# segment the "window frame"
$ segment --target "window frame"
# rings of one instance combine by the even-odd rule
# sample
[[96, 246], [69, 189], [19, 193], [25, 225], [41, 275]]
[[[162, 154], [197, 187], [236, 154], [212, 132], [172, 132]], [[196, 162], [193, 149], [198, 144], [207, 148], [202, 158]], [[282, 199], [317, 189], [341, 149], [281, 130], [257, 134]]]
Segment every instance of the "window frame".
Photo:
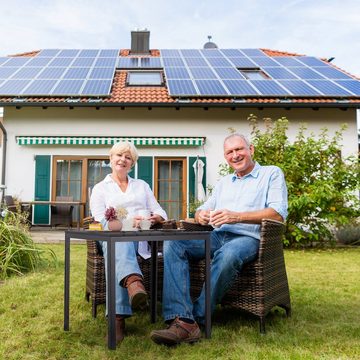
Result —
[[[244, 76], [246, 80], [266, 80], [271, 78], [262, 70], [263, 69], [258, 68], [237, 68], [240, 73]], [[261, 75], [262, 78], [257, 78], [259, 77], [254, 78], [248, 75], [251, 74], [256, 74], [254, 73]]]
[[[140, 87], [163, 87], [165, 84], [163, 71], [159, 70], [130, 70], [127, 72], [126, 81], [126, 86], [129, 87]], [[136, 82], [132, 83], [131, 80], [131, 76], [134, 74], [149, 75], [158, 74], [159, 76], [159, 82], [154, 83], [154, 82], [149, 83], [145, 81], [141, 82]]]

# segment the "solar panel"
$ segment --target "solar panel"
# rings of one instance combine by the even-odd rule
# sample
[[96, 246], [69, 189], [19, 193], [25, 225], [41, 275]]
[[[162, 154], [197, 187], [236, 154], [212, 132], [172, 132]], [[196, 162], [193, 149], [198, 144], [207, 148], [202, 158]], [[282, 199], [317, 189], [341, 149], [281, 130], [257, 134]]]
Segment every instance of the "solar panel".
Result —
[[303, 80], [310, 79], [324, 79], [324, 77], [311, 69], [306, 67], [292, 67], [290, 71], [297, 75], [300, 79], [305, 79]]
[[28, 57], [12, 57], [14, 58], [9, 58], [9, 60], [1, 66], [10, 67], [18, 67], [22, 66], [28, 62], [29, 62], [30, 58]]
[[20, 69], [17, 67], [0, 67], [0, 79], [7, 79], [17, 71]]
[[80, 91], [84, 83], [84, 80], [61, 80], [57, 85], [52, 91], [50, 94], [55, 95], [63, 95], [65, 96], [80, 95]]
[[259, 49], [241, 49], [242, 52], [246, 55], [250, 57], [254, 57], [265, 56], [265, 57], [267, 56], [264, 52]]
[[256, 64], [249, 59], [245, 57], [231, 57], [233, 58], [229, 58], [229, 60], [235, 67], [242, 68], [254, 68], [258, 67]]
[[186, 68], [180, 67], [170, 67], [165, 69], [165, 75], [167, 79], [190, 79], [191, 77], [190, 73], [189, 72]]
[[168, 79], [167, 84], [169, 90], [169, 94], [173, 96], [191, 96], [198, 95], [198, 93], [192, 81], [190, 80], [169, 80]]
[[97, 67], [115, 67], [117, 63], [117, 58], [113, 58], [107, 57], [109, 58], [104, 57], [100, 57], [96, 59], [94, 66]]
[[201, 54], [199, 50], [191, 49], [184, 49], [180, 50], [181, 54], [185, 57], [201, 57]]
[[223, 56], [219, 50], [217, 49], [202, 49], [200, 51], [203, 56], [207, 58], [217, 57], [221, 57]]
[[327, 80], [307, 80], [307, 84], [308, 83], [317, 89], [325, 95], [332, 96], [348, 96], [352, 94], [346, 90], [341, 88], [331, 81]]
[[258, 95], [260, 94], [250, 85], [248, 81], [244, 80], [223, 80], [223, 82], [231, 95], [239, 96]]
[[59, 79], [62, 77], [66, 70], [66, 67], [47, 67], [36, 77], [39, 79]]
[[89, 76], [90, 79], [113, 79], [114, 73], [114, 69], [112, 68], [94, 68], [91, 72]]
[[161, 61], [159, 57], [154, 57], [156, 58], [141, 58], [141, 63], [140, 67], [145, 68], [162, 68], [162, 66]]
[[90, 70], [90, 68], [82, 68], [78, 67], [72, 68], [73, 67], [69, 68], [68, 69], [64, 75], [63, 79], [86, 79], [87, 76]]
[[22, 95], [41, 95], [45, 96], [50, 94], [51, 91], [57, 82], [57, 80], [33, 80], [30, 84], [22, 93]]
[[110, 57], [114, 58], [115, 56], [115, 58], [119, 56], [119, 50], [115, 49], [104, 49], [100, 51], [99, 57]]
[[162, 60], [165, 67], [184, 67], [185, 65], [184, 61], [180, 58], [163, 58]]
[[7, 57], [0, 57], [0, 65], [1, 65], [8, 61], [10, 59]]
[[352, 77], [337, 69], [329, 66], [325, 67], [314, 67], [313, 69], [320, 73], [326, 77], [330, 79], [352, 79]]
[[73, 58], [77, 56], [79, 54], [80, 50], [76, 49], [63, 49], [65, 50], [61, 50], [57, 55], [59, 57], [69, 57]]
[[38, 73], [42, 71], [42, 68], [40, 67], [23, 67], [12, 76], [13, 79], [34, 79]]
[[282, 67], [264, 67], [263, 69], [271, 78], [276, 79], [298, 79], [297, 77], [286, 69]]
[[95, 60], [95, 57], [79, 57], [75, 59], [71, 66], [76, 67], [91, 67], [93, 64]]
[[265, 66], [276, 66], [278, 65], [275, 61], [268, 57], [252, 57], [251, 59], [256, 65], [260, 67]]
[[196, 84], [199, 90], [199, 94], [202, 95], [211, 96], [228, 95], [228, 93], [219, 80], [195, 80], [195, 84]]
[[87, 57], [94, 58], [98, 56], [99, 52], [99, 50], [95, 49], [83, 49], [85, 50], [81, 50], [79, 54], [79, 57]]
[[309, 56], [304, 56], [302, 57], [297, 57], [297, 61], [298, 60], [303, 63], [309, 66], [328, 66], [328, 64], [324, 62], [317, 58]]
[[295, 57], [274, 57], [272, 58], [280, 64], [286, 67], [291, 67], [296, 66], [298, 67], [302, 65], [303, 64], [298, 61], [297, 61]]
[[184, 59], [186, 63], [189, 67], [203, 67], [208, 66], [208, 64], [205, 60], [204, 58], [196, 57], [185, 57]]
[[73, 58], [69, 57], [60, 57], [58, 58], [54, 58], [49, 64], [49, 66], [61, 66], [63, 67], [70, 66], [70, 65], [74, 60]]
[[92, 96], [108, 94], [110, 91], [112, 83], [112, 80], [108, 79], [109, 80], [91, 80], [87, 81], [82, 91], [81, 90], [81, 95], [85, 96]]
[[60, 51], [59, 49], [44, 49], [40, 51], [36, 57], [53, 57], [57, 55]]
[[210, 64], [211, 65], [215, 67], [227, 67], [231, 66], [231, 64], [226, 58], [222, 57], [223, 58], [217, 57], [209, 57], [207, 60]]
[[0, 95], [19, 95], [22, 91], [31, 81], [32, 80], [9, 80], [5, 82], [0, 86]]
[[163, 58], [172, 57], [177, 58], [181, 55], [180, 54], [179, 50], [171, 49], [162, 49], [161, 51], [160, 49], [160, 53], [162, 57]]
[[317, 96], [322, 95], [321, 93], [310, 86], [303, 81], [301, 80], [279, 80], [279, 83], [285, 87], [287, 89], [294, 95], [301, 96]]
[[220, 49], [221, 53], [228, 57], [243, 57], [243, 55], [239, 50], [235, 49]]
[[193, 67], [195, 68], [190, 68], [190, 71], [194, 79], [215, 79], [217, 78], [213, 71], [208, 67]]
[[276, 81], [272, 80], [249, 80], [249, 82], [255, 86], [258, 90], [261, 95], [271, 96], [272, 95], [289, 95], [289, 92], [280, 86]]
[[336, 82], [336, 84], [340, 85], [346, 89], [350, 91], [354, 94], [360, 96], [360, 81], [354, 80], [339, 80], [334, 82]]
[[36, 66], [43, 67], [49, 64], [52, 59], [51, 57], [34, 57], [25, 65], [28, 66]]
[[139, 65], [139, 60], [138, 58], [124, 57], [120, 57], [118, 61], [118, 63], [117, 67], [120, 68], [137, 68]]
[[215, 71], [221, 79], [245, 79], [245, 78], [238, 70], [233, 67], [222, 67], [218, 68], [214, 68]]

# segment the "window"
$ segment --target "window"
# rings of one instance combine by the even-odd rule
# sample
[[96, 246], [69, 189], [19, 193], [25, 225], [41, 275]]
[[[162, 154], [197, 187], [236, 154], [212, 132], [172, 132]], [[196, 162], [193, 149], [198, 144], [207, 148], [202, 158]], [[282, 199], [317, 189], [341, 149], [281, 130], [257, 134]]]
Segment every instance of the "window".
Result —
[[262, 70], [258, 69], [242, 69], [240, 68], [239, 70], [243, 76], [245, 76], [246, 79], [253, 80], [261, 80], [268, 79], [268, 78], [264, 72]]
[[159, 71], [130, 71], [128, 72], [127, 81], [127, 85], [130, 86], [162, 86], [163, 84], [163, 77], [161, 72]]

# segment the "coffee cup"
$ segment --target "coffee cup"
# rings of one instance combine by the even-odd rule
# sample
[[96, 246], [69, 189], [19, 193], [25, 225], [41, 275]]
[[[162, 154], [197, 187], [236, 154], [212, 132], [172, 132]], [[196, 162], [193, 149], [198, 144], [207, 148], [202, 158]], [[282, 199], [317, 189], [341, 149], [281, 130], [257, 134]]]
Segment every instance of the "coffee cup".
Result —
[[139, 210], [137, 213], [137, 215], [141, 216], [144, 219], [148, 219], [151, 215], [151, 211], [146, 209], [142, 209], [144, 210]]
[[210, 213], [209, 224], [215, 228], [217, 228], [221, 226], [214, 225], [213, 220], [213, 214], [218, 210], [210, 210]]
[[144, 219], [140, 220], [140, 228], [143, 230], [149, 230], [151, 226], [151, 221], [147, 219]]

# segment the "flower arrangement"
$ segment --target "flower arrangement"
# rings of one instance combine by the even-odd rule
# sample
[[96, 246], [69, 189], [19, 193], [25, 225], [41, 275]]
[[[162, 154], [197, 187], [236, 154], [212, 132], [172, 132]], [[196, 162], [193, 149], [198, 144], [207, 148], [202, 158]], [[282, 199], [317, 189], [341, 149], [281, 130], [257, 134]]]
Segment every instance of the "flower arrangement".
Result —
[[125, 208], [121, 207], [117, 207], [115, 210], [115, 208], [111, 206], [112, 207], [107, 208], [105, 212], [105, 219], [108, 221], [115, 220], [117, 219], [122, 220], [126, 218], [128, 214], [128, 212]]

